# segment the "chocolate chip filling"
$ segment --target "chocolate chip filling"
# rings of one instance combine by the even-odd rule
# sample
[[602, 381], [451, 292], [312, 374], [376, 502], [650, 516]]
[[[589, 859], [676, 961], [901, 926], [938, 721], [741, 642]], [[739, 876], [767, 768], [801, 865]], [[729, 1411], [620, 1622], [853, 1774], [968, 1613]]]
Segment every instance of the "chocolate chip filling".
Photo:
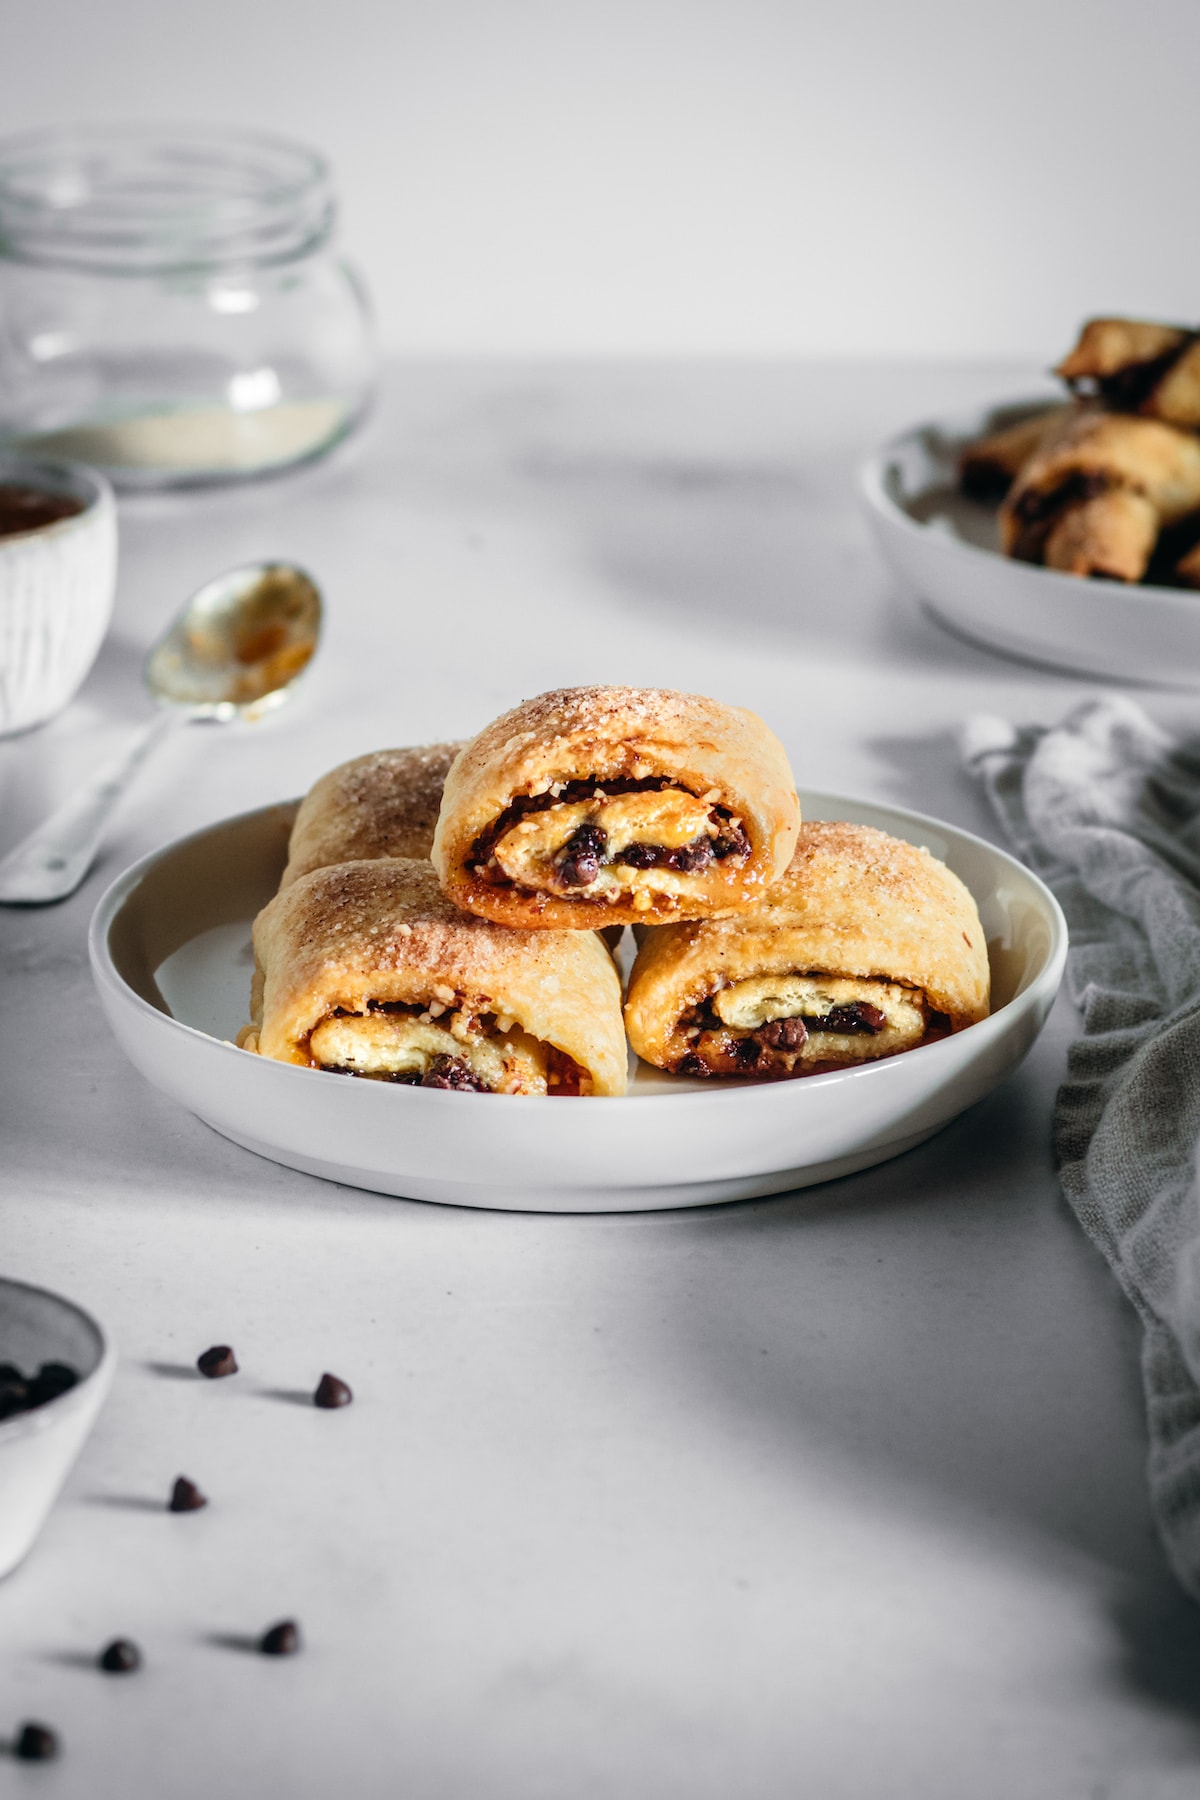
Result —
[[556, 859], [556, 880], [562, 888], [586, 887], [595, 881], [599, 874], [607, 845], [607, 833], [596, 824], [583, 823], [573, 832]]
[[1120, 485], [1109, 472], [1094, 470], [1076, 470], [1051, 489], [1029, 488], [1018, 497], [1013, 506], [1013, 516], [1019, 526], [1011, 553], [1018, 560], [1040, 562], [1048, 535], [1063, 513], [1111, 491]]
[[[493, 886], [510, 886], [509, 878], [491, 860], [496, 844], [521, 819], [559, 804], [570, 804], [594, 798], [599, 790], [603, 798], [612, 798], [631, 793], [662, 792], [672, 788], [688, 792], [666, 776], [641, 778], [573, 780], [560, 785], [557, 792], [517, 796], [472, 844], [468, 862]], [[678, 848], [643, 843], [630, 844], [610, 860], [636, 869], [661, 868], [684, 874], [704, 873], [714, 860], [750, 856], [751, 843], [741, 824], [734, 824], [727, 809], [717, 807], [707, 815], [718, 833]], [[555, 866], [556, 885], [564, 889], [586, 888], [595, 881], [606, 859], [607, 835], [600, 826], [584, 822], [577, 828], [558, 853]]]
[[711, 1039], [704, 1056], [690, 1050], [677, 1062], [674, 1073], [696, 1077], [737, 1074], [789, 1075], [795, 1072], [795, 1061], [810, 1032], [826, 1032], [839, 1035], [877, 1035], [888, 1023], [883, 1011], [866, 1000], [833, 1007], [825, 1016], [800, 1015], [768, 1022], [749, 1032], [736, 1032], [723, 1025], [709, 1001], [691, 1010], [682, 1023], [688, 1028], [696, 1027]]
[[400, 1075], [388, 1077], [392, 1080], [422, 1087], [463, 1092], [488, 1093], [492, 1091], [471, 1070], [465, 1062], [447, 1055], [438, 1055], [433, 1057], [428, 1068], [421, 1077]]
[[1094, 377], [1077, 377], [1067, 382], [1074, 393], [1081, 394], [1097, 394], [1109, 409], [1120, 412], [1137, 412], [1143, 408], [1165, 378], [1196, 341], [1198, 333], [1185, 334], [1179, 344], [1153, 358], [1129, 363], [1109, 375]]

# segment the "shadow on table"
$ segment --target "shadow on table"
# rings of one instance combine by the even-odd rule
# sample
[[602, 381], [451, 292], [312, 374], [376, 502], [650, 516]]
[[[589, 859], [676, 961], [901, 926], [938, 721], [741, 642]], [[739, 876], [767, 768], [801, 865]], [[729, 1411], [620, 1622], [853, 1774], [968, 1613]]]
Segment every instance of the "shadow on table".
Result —
[[770, 1442], [772, 1457], [795, 1461], [798, 1479], [814, 1451], [857, 1468], [864, 1493], [916, 1490], [901, 1506], [960, 1541], [1015, 1542], [1026, 1565], [1049, 1553], [1057, 1580], [1064, 1558], [1106, 1570], [1121, 1664], [1115, 1678], [1200, 1727], [1200, 1612], [1172, 1582], [1152, 1532], [1145, 1483], [1145, 1447], [1136, 1319], [1064, 1205], [1049, 1167], [1048, 1116], [1059, 1063], [1044, 1043], [1021, 1075], [921, 1148], [875, 1169], [802, 1193], [628, 1224], [688, 1234], [687, 1291], [668, 1303], [654, 1348], [667, 1378], [701, 1411]]

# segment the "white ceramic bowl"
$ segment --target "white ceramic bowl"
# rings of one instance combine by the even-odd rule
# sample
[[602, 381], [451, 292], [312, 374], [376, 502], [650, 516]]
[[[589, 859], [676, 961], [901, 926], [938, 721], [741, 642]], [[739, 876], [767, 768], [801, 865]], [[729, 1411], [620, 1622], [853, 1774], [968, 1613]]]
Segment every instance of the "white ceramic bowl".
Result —
[[957, 459], [965, 444], [1048, 403], [1044, 400], [987, 409], [972, 416], [923, 424], [882, 445], [864, 464], [859, 478], [868, 516], [883, 555], [903, 582], [944, 623], [964, 635], [1018, 657], [1085, 674], [1182, 686], [1200, 686], [1200, 593], [1099, 579], [1085, 580], [1005, 557], [998, 549], [995, 508], [967, 498], [957, 490]]
[[0, 1420], [0, 1578], [10, 1572], [28, 1553], [99, 1411], [112, 1380], [116, 1353], [99, 1324], [84, 1310], [58, 1294], [12, 1280], [0, 1279], [0, 1362], [11, 1362], [33, 1374], [43, 1363], [55, 1361], [73, 1366], [80, 1378], [74, 1387], [31, 1411]]
[[0, 455], [0, 482], [33, 487], [82, 500], [84, 511], [52, 524], [24, 532], [0, 536], [0, 738], [40, 725], [62, 709], [73, 696], [91, 668], [110, 622], [115, 588], [117, 551], [116, 509], [110, 485], [100, 474], [82, 465], [36, 461]]
[[509, 1209], [556, 1211], [634, 1210], [720, 1202], [796, 1188], [869, 1166], [914, 1146], [989, 1092], [1024, 1057], [1044, 1022], [1061, 979], [1068, 935], [1061, 912], [1046, 886], [1008, 854], [969, 834], [900, 809], [801, 792], [804, 815], [868, 823], [930, 848], [963, 878], [978, 900], [991, 956], [996, 1009], [988, 1019], [953, 1037], [878, 1063], [789, 1082], [690, 1083], [638, 1065], [628, 1097], [617, 1099], [488, 1099], [340, 1077], [254, 1057], [229, 1043], [246, 1016], [251, 969], [250, 922], [278, 885], [295, 805], [271, 807], [212, 826], [143, 859], [112, 884], [96, 909], [90, 931], [91, 964], [104, 1010], [119, 1043], [145, 1077], [231, 1139], [262, 1156], [342, 1183], [426, 1200]]

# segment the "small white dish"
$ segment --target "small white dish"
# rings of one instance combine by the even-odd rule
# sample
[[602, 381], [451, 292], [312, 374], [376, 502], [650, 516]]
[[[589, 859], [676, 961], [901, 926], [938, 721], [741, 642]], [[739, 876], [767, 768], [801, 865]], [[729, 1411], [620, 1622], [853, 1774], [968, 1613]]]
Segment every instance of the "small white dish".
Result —
[[70, 701], [92, 667], [110, 621], [115, 589], [117, 554], [116, 508], [111, 488], [102, 475], [80, 464], [42, 462], [3, 454], [0, 458], [0, 483], [31, 487], [82, 501], [83, 510], [67, 518], [26, 531], [0, 535], [0, 738], [45, 723]]
[[1062, 914], [1050, 891], [1015, 859], [975, 836], [905, 810], [801, 791], [804, 816], [868, 823], [928, 848], [958, 873], [977, 898], [991, 956], [995, 1010], [989, 1018], [955, 1036], [881, 1062], [793, 1081], [714, 1083], [682, 1080], [638, 1065], [627, 1098], [575, 1100], [487, 1098], [357, 1080], [253, 1057], [229, 1041], [246, 1018], [252, 965], [249, 926], [280, 880], [295, 803], [261, 809], [202, 830], [140, 860], [109, 888], [93, 915], [89, 940], [93, 972], [105, 1014], [121, 1046], [146, 1078], [229, 1138], [264, 1157], [342, 1183], [417, 1199], [504, 1209], [571, 1212], [655, 1209], [729, 1201], [802, 1187], [867, 1167], [913, 1147], [985, 1095], [1017, 1066], [1041, 1030], [1061, 980], [1068, 936]]
[[77, 1385], [34, 1409], [0, 1420], [0, 1578], [16, 1568], [32, 1546], [96, 1418], [111, 1383], [116, 1361], [115, 1351], [99, 1324], [83, 1309], [59, 1294], [13, 1280], [0, 1279], [0, 1362], [10, 1362], [32, 1375], [46, 1362], [64, 1362], [78, 1373]]
[[965, 444], [1051, 403], [1045, 399], [990, 408], [964, 418], [927, 423], [890, 440], [869, 456], [860, 473], [861, 490], [879, 547], [895, 572], [939, 620], [955, 631], [1011, 655], [1083, 674], [1177, 686], [1200, 686], [1200, 593], [1099, 579], [1085, 580], [1005, 557], [998, 548], [995, 507], [967, 498], [957, 488], [957, 459]]

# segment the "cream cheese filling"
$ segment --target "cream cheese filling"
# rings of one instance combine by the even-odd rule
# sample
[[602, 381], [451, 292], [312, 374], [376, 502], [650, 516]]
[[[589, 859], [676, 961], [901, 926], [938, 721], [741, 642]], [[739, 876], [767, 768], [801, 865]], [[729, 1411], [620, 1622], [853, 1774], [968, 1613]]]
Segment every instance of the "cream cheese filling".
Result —
[[449, 1056], [464, 1065], [493, 1092], [545, 1095], [548, 1089], [548, 1047], [516, 1026], [497, 1036], [425, 1021], [407, 1014], [374, 1013], [327, 1018], [312, 1031], [309, 1047], [313, 1060], [323, 1067], [376, 1078], [409, 1076], [420, 1079], [438, 1056]]
[[929, 1016], [921, 993], [901, 985], [872, 978], [846, 978], [804, 972], [751, 978], [731, 984], [711, 996], [712, 1007], [720, 1021], [732, 1030], [750, 1032], [776, 1020], [798, 1017], [825, 1018], [835, 1009], [863, 1001], [882, 1011], [886, 1022], [878, 1032], [827, 1032], [810, 1026], [799, 1060], [869, 1060], [916, 1046], [925, 1036]]
[[558, 804], [517, 821], [496, 843], [492, 855], [507, 878], [523, 888], [561, 891], [557, 860], [580, 825], [596, 826], [606, 834], [605, 862], [583, 890], [590, 899], [644, 892], [691, 892], [698, 877], [663, 868], [638, 869], [614, 860], [633, 843], [680, 850], [703, 838], [717, 838], [720, 828], [711, 821], [712, 797], [701, 799], [676, 788], [604, 797], [602, 786], [597, 790], [601, 797]]

